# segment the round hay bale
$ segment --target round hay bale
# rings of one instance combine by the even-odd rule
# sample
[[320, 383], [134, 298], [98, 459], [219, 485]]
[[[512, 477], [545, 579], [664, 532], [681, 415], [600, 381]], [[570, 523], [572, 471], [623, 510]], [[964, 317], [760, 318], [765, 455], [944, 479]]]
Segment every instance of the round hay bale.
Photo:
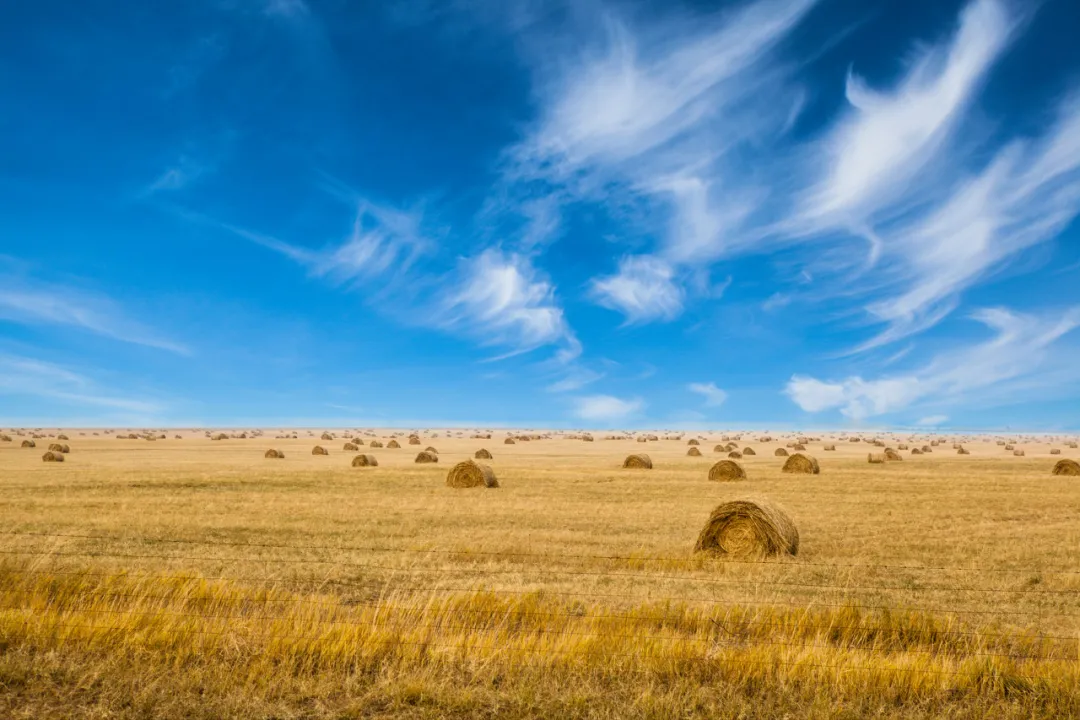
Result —
[[740, 451], [734, 450], [728, 453], [728, 458], [735, 459], [742, 459], [743, 455]]
[[[376, 440], [372, 440], [368, 445], [372, 448], [382, 448], [384, 444], [380, 441]], [[395, 447], [401, 447], [399, 446], [395, 444]], [[393, 442], [395, 441], [390, 441]]]
[[438, 454], [438, 450], [435, 448], [430, 446], [426, 448], [425, 447], [425, 452], [429, 452], [433, 453]]
[[740, 464], [729, 459], [719, 461], [710, 468], [708, 475], [709, 480], [718, 482], [742, 480], [747, 478], [746, 472]]
[[873, 464], [884, 464], [886, 461], [886, 455], [883, 453], [869, 453], [867, 457], [868, 457], [868, 463]]
[[55, 451], [48, 451], [42, 456], [43, 462], [63, 462], [65, 458], [64, 457], [63, 453]]
[[65, 446], [58, 443], [52, 443], [47, 447], [48, 451], [52, 451], [59, 452], [63, 453]]
[[477, 487], [498, 488], [499, 484], [493, 471], [489, 466], [470, 460], [466, 460], [455, 465], [449, 472], [447, 476], [446, 485], [453, 488], [468, 488]]
[[32, 440], [23, 440], [21, 444], [21, 448], [32, 448], [36, 447], [36, 443]]
[[723, 444], [718, 444], [714, 446], [713, 451], [719, 453], [728, 452], [727, 447]]
[[512, 437], [508, 437], [504, 440], [504, 444], [508, 445], [512, 445], [517, 443], [516, 442]]
[[774, 455], [778, 457], [787, 457], [789, 454], [786, 449], [782, 448], [778, 448], [774, 451]]
[[413, 436], [408, 439], [408, 443], [411, 445], [420, 445], [421, 441], [419, 437]]
[[701, 457], [702, 454], [699, 448], [695, 446], [690, 446], [687, 452], [687, 456], [694, 457]]
[[487, 449], [482, 448], [474, 454], [474, 459], [485, 459], [489, 460], [494, 459], [492, 455]]
[[962, 447], [960, 447], [957, 451], [958, 456], [959, 455], [970, 455], [970, 451]]
[[324, 432], [321, 436], [320, 439], [324, 441], [331, 441], [334, 439], [332, 435], [328, 432]]
[[647, 442], [647, 438], [643, 436], [637, 438], [636, 441], [640, 443], [645, 443]]
[[1061, 450], [1059, 449], [1051, 449], [1050, 452], [1051, 455], [1059, 455], [1061, 454]]
[[807, 474], [820, 474], [820, 469], [817, 460], [811, 456], [800, 453], [795, 453], [789, 457], [782, 468], [782, 472], [786, 473]]
[[1016, 457], [1022, 457], [1025, 455], [1025, 451], [1021, 449], [1017, 449], [1013, 451], [1013, 455]]
[[369, 454], [359, 454], [354, 457], [351, 463], [352, 467], [373, 467], [378, 466], [378, 462], [374, 456]]
[[269, 449], [264, 453], [264, 458], [271, 459], [284, 459], [284, 454], [282, 451], [275, 449]]
[[1051, 474], [1059, 476], [1080, 476], [1080, 463], [1071, 459], [1062, 459], [1056, 463]]
[[360, 448], [355, 444], [351, 442], [346, 442], [348, 443], [344, 443], [343, 448], [344, 451], [356, 451]]
[[801, 443], [797, 443], [792, 445], [792, 449], [798, 452], [802, 452], [807, 450], [806, 446]]
[[742, 450], [742, 454], [746, 456], [754, 456], [756, 455], [756, 451], [755, 451], [750, 447], [746, 447]]
[[67, 441], [69, 440], [69, 437], [65, 434], [59, 434], [57, 437], [58, 440]]
[[920, 451], [924, 454], [933, 452], [932, 448], [929, 446], [923, 445]]
[[[390, 440], [386, 446], [389, 449], [398, 449], [402, 446], [395, 440]], [[375, 444], [373, 441], [372, 445], [374, 448]]]
[[911, 455], [922, 455], [923, 451], [919, 448], [915, 448], [911, 450]]
[[329, 455], [328, 451], [324, 448], [320, 446], [315, 446], [312, 450], [311, 455]]
[[899, 444], [897, 449], [901, 451], [905, 451], [909, 450], [909, 446], [906, 444]]
[[695, 545], [695, 551], [737, 558], [763, 558], [786, 554], [796, 556], [799, 546], [799, 533], [792, 519], [780, 506], [762, 498], [729, 501], [720, 505], [712, 512]]
[[895, 450], [891, 448], [887, 448], [883, 453], [887, 461], [902, 461], [902, 456]]
[[0, 442], [12, 442], [12, 438], [9, 436], [5, 434], [0, 434]]
[[823, 448], [824, 451], [835, 451], [837, 446], [829, 444], [831, 445], [824, 445]]
[[437, 463], [439, 459], [437, 454], [427, 451], [422, 451], [417, 456], [415, 460], [416, 463]]
[[637, 454], [632, 454], [626, 457], [622, 466], [623, 468], [636, 469], [653, 469], [653, 464], [649, 455], [642, 453]]
[[691, 446], [697, 446], [700, 444], [698, 440], [694, 439], [690, 439], [687, 444]]
[[1015, 450], [1015, 446], [1010, 444], [1006, 445], [1004, 449], [1007, 451], [1011, 451]]

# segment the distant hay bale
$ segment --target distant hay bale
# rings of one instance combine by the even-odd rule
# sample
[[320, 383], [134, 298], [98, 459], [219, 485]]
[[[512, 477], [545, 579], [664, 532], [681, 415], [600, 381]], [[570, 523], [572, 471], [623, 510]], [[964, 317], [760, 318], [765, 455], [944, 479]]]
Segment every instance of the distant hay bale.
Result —
[[471, 488], [475, 487], [498, 488], [499, 484], [493, 471], [489, 466], [470, 460], [466, 460], [455, 465], [449, 472], [447, 476], [446, 485], [453, 488]]
[[867, 457], [870, 464], [884, 464], [886, 461], [886, 455], [883, 453], [869, 453]]
[[426, 450], [424, 451], [433, 453], [438, 454], [438, 450], [435, 448], [431, 446], [428, 447], [424, 449]]
[[355, 444], [351, 442], [346, 442], [343, 446], [343, 451], [356, 451], [360, 448]]
[[474, 459], [485, 459], [489, 460], [494, 459], [492, 455], [487, 449], [482, 448], [474, 454]]
[[264, 453], [264, 458], [271, 459], [284, 459], [285, 455], [282, 451], [275, 449], [269, 449]]
[[799, 452], [806, 451], [807, 449], [805, 445], [801, 443], [797, 443], [792, 446], [792, 449]]
[[789, 454], [786, 449], [782, 448], [778, 448], [774, 451], [774, 455], [778, 457], [787, 457]]
[[59, 434], [57, 437], [58, 440], [68, 441], [69, 437], [65, 434]]
[[[584, 434], [581, 439], [586, 442], [594, 442], [594, 437], [590, 434]], [[529, 441], [531, 439], [527, 436], [523, 436], [521, 439], [525, 441]]]
[[1065, 444], [1071, 449], [1078, 449], [1078, 443], [1074, 442], [1070, 442]]
[[746, 456], [755, 456], [756, 452], [751, 448], [747, 447], [742, 450], [742, 454]]
[[970, 451], [966, 449], [961, 446], [957, 451], [958, 456], [959, 455], [970, 455]]
[[1015, 446], [1011, 444], [1009, 444], [1005, 446], [1005, 450], [1007, 451], [1011, 451], [1015, 450]]
[[329, 455], [329, 452], [324, 448], [320, 446], [315, 446], [310, 453], [313, 455]]
[[782, 472], [786, 473], [803, 474], [820, 474], [820, 469], [817, 460], [811, 456], [800, 453], [795, 453], [789, 457], [782, 468]]
[[702, 454], [699, 448], [695, 446], [690, 446], [687, 452], [687, 456], [694, 457], [701, 457]]
[[901, 451], [905, 451], [909, 450], [909, 445], [905, 444], [899, 444], [897, 449]]
[[697, 446], [700, 444], [698, 440], [694, 439], [690, 439], [687, 444], [691, 446]]
[[[217, 441], [221, 441], [229, 439], [225, 433], [219, 433], [212, 436], [211, 440]], [[131, 439], [135, 439], [137, 438], [133, 435], [127, 437]]]
[[359, 454], [354, 457], [351, 463], [352, 467], [374, 467], [379, 465], [374, 455], [369, 454]]
[[65, 462], [64, 454], [56, 451], [48, 451], [42, 456], [43, 462]]
[[728, 452], [727, 447], [723, 444], [718, 444], [714, 446], [713, 451], [719, 453]]
[[437, 454], [427, 451], [422, 451], [417, 456], [415, 460], [416, 463], [437, 463], [439, 459]]
[[728, 458], [735, 459], [742, 459], [743, 455], [740, 451], [734, 450], [728, 453]]
[[650, 434], [646, 436], [648, 440], [654, 442], [659, 440], [658, 436], [654, 434]]
[[933, 451], [931, 447], [926, 445], [925, 445], [921, 447], [921, 452], [925, 454], [926, 453], [932, 453]]
[[647, 438], [643, 436], [636, 438], [637, 442], [641, 443], [645, 443], [647, 442]]
[[334, 439], [332, 435], [328, 432], [324, 432], [321, 436], [320, 439], [324, 441], [331, 441]]
[[1080, 476], [1080, 463], [1071, 459], [1062, 459], [1056, 463], [1051, 474], [1058, 476]]
[[799, 547], [799, 533], [792, 519], [781, 507], [763, 498], [730, 501], [722, 504], [712, 512], [695, 545], [695, 551], [738, 558], [762, 558], [780, 555], [796, 555]]
[[831, 445], [824, 445], [823, 448], [824, 451], [835, 451], [837, 446], [829, 444]]
[[[390, 440], [386, 446], [389, 449], [400, 449], [400, 444], [395, 440]], [[376, 446], [374, 440], [371, 445], [374, 447]]]
[[1013, 451], [1013, 455], [1017, 457], [1022, 457], [1025, 455], [1025, 451], [1021, 449], [1017, 449]]
[[922, 455], [923, 451], [919, 448], [915, 448], [911, 450], [911, 455]]
[[902, 456], [895, 450], [891, 448], [887, 448], [883, 453], [887, 461], [902, 461]]
[[70, 452], [70, 447], [66, 444], [53, 443], [49, 445], [48, 450], [61, 453], [66, 454]]
[[[380, 441], [376, 440], [372, 440], [368, 445], [372, 448], [382, 448], [384, 444]], [[395, 445], [395, 447], [400, 447], [399, 445]], [[389, 442], [393, 443], [396, 441], [391, 441]]]
[[622, 466], [623, 468], [638, 469], [653, 469], [653, 464], [649, 455], [642, 453], [637, 454], [632, 454], [626, 457]]
[[1061, 450], [1059, 449], [1051, 449], [1050, 452], [1051, 455], [1059, 455], [1061, 454]]
[[21, 448], [32, 448], [36, 447], [36, 443], [32, 440], [23, 440], [21, 444]]
[[0, 442], [12, 442], [12, 438], [9, 436], [5, 434], [0, 434]]
[[729, 459], [719, 461], [710, 468], [708, 475], [708, 480], [718, 482], [742, 480], [747, 478], [746, 472], [740, 464]]
[[408, 443], [411, 445], [420, 445], [421, 441], [419, 437], [413, 436], [408, 439]]

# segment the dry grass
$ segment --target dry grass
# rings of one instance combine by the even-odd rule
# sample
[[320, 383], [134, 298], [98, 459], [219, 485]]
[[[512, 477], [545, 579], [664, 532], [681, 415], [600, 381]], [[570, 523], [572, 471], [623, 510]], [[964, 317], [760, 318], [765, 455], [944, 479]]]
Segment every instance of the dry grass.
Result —
[[[1025, 440], [1026, 458], [1013, 457], [987, 441], [964, 441], [970, 456], [941, 453], [906, 459], [884, 476], [867, 468], [863, 446], [839, 441], [812, 482], [794, 482], [772, 451], [786, 440], [759, 443], [760, 455], [744, 458], [750, 479], [730, 486], [713, 484], [681, 440], [650, 443], [651, 473], [626, 473], [615, 467], [637, 444], [629, 439], [592, 444], [560, 439], [520, 443], [499, 453], [499, 492], [461, 494], [446, 486], [445, 470], [390, 453], [381, 465], [357, 474], [347, 456], [311, 457], [309, 439], [278, 440], [286, 458], [265, 464], [259, 438], [213, 442], [198, 433], [152, 443], [117, 443], [109, 437], [77, 439], [65, 464], [42, 464], [39, 453], [0, 445], [0, 529], [0, 717], [112, 718], [549, 717], [591, 718], [744, 717], [1075, 717], [1080, 715], [1080, 571], [1074, 554], [1080, 540], [1075, 477], [1051, 475], [1057, 457]], [[691, 551], [711, 509], [750, 490], [780, 503], [799, 527], [798, 557], [736, 564]], [[475, 441], [439, 435], [443, 458], [454, 463], [472, 456]]]

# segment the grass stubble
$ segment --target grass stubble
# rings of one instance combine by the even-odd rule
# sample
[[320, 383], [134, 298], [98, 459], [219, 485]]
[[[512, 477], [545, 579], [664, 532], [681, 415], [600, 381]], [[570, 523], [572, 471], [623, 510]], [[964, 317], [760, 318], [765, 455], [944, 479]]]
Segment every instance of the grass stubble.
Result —
[[[264, 460], [262, 439], [210, 441], [195, 435], [153, 443], [74, 436], [65, 465], [45, 465], [31, 449], [0, 448], [0, 716], [18, 718], [656, 717], [1080, 717], [1080, 517], [1075, 480], [1049, 474], [1048, 448], [1006, 458], [992, 442], [965, 443], [972, 456], [927, 456], [871, 469], [859, 444], [840, 443], [815, 476], [784, 475], [767, 442], [743, 461], [749, 480], [719, 484], [706, 480], [712, 457], [686, 458], [684, 441], [648, 443], [655, 467], [648, 472], [621, 469], [621, 458], [641, 446], [629, 440], [585, 442], [557, 439], [502, 446], [493, 463], [502, 487], [492, 491], [447, 489], [444, 468], [415, 466], [409, 453], [378, 450], [378, 468], [353, 469], [349, 453], [310, 456], [310, 439], [276, 440], [286, 459]], [[799, 557], [763, 562], [730, 562], [691, 554], [695, 538], [715, 505], [750, 492], [782, 502], [800, 527]], [[441, 436], [437, 443], [446, 461], [470, 458], [479, 441]]]

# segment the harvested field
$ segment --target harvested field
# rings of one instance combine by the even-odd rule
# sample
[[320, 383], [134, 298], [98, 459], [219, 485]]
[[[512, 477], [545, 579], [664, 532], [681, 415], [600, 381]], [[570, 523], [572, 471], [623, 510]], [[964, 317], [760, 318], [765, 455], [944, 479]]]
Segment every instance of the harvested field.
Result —
[[[970, 456], [945, 453], [911, 456], [887, 469], [867, 467], [866, 444], [837, 441], [812, 478], [785, 474], [774, 452], [792, 438], [758, 442], [739, 462], [748, 477], [736, 483], [712, 483], [700, 458], [686, 457], [686, 440], [662, 439], [649, 443], [650, 472], [626, 472], [618, 467], [641, 446], [629, 437], [591, 444], [559, 437], [522, 442], [499, 451], [497, 492], [448, 488], [448, 469], [477, 453], [472, 433], [438, 434], [443, 467], [414, 463], [412, 453], [387, 453], [361, 473], [352, 455], [311, 456], [311, 437], [269, 431], [283, 457], [268, 464], [263, 437], [213, 442], [200, 431], [151, 443], [117, 443], [107, 435], [78, 437], [64, 463], [42, 463], [40, 452], [0, 445], [0, 593], [0, 717], [619, 717], [630, 716], [653, 717], [1071, 717], [1080, 709], [1080, 666], [1076, 650], [1080, 597], [1076, 477], [1052, 471], [1073, 458], [1051, 455], [1051, 445], [1025, 441], [1023, 458], [1002, 452], [993, 439], [963, 439]], [[791, 524], [769, 509], [761, 537], [752, 519], [732, 526], [724, 546], [749, 552], [693, 552], [717, 506], [747, 498], [767, 498]], [[750, 544], [766, 537], [764, 553]]]

